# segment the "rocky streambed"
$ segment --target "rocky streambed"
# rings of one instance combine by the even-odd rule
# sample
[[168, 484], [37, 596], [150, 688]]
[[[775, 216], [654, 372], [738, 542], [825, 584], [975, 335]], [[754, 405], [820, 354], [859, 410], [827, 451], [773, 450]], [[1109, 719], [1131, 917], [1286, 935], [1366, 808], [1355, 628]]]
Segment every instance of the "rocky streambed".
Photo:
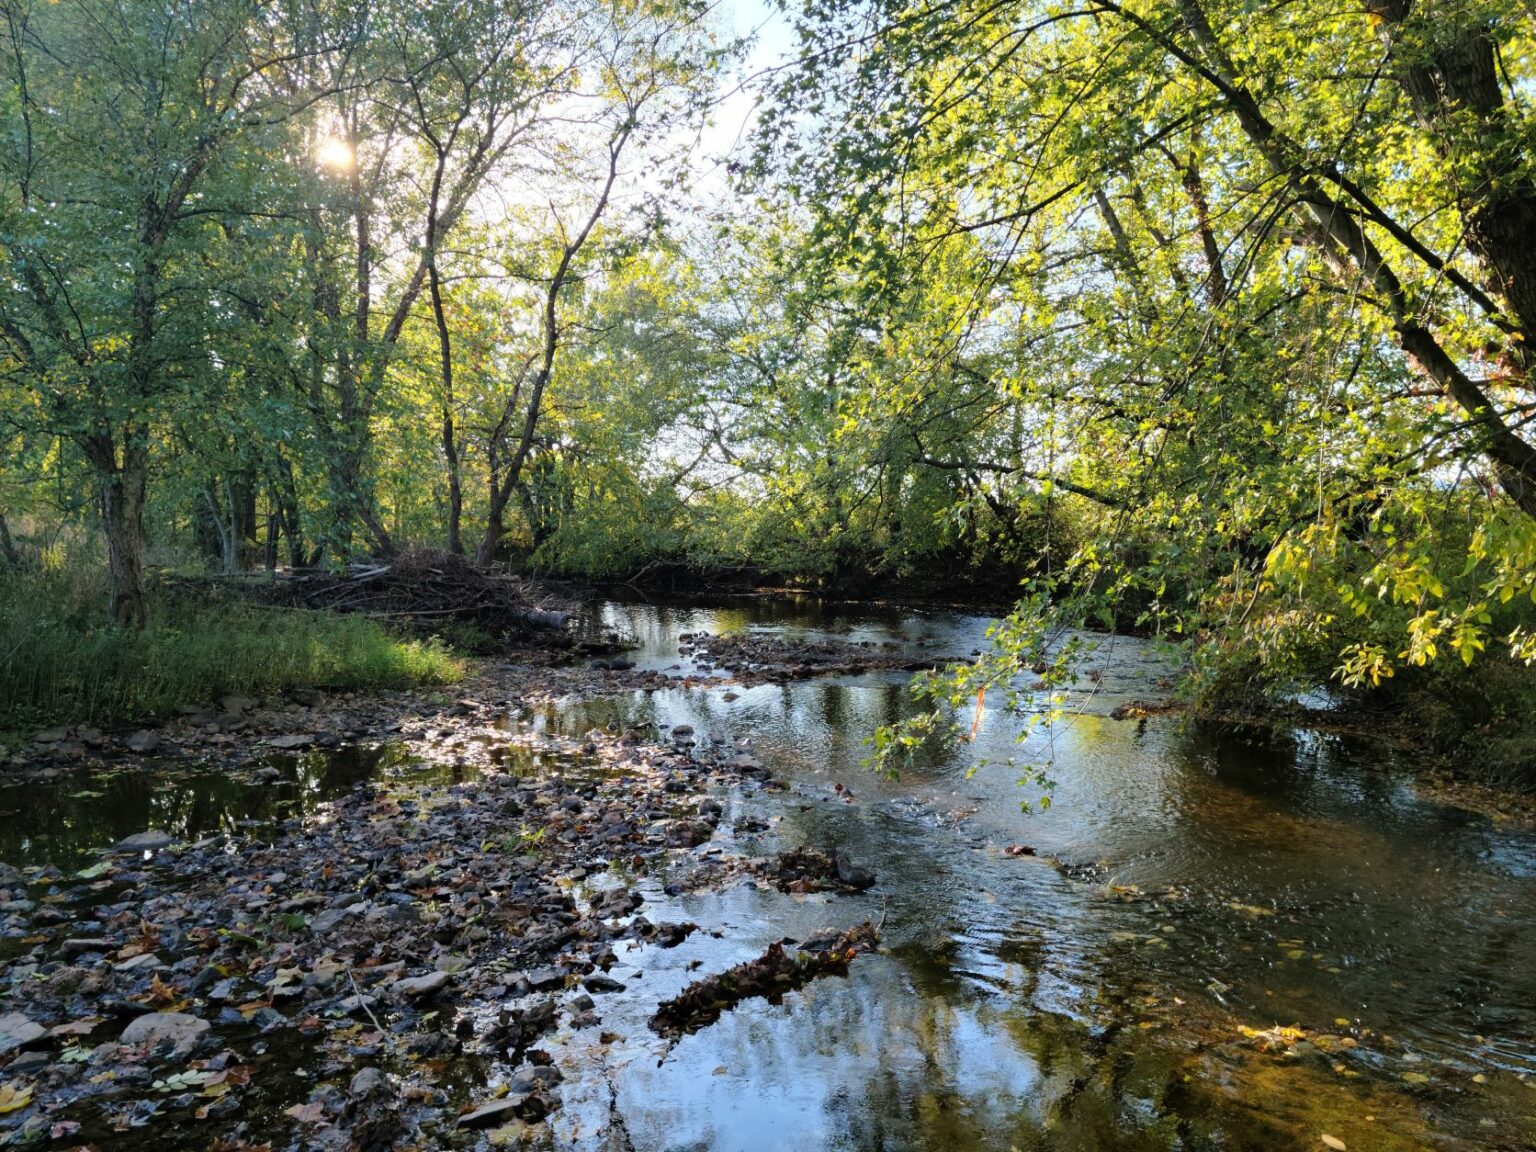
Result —
[[1115, 721], [1170, 673], [1153, 648], [1108, 637], [1086, 667], [1072, 717], [1024, 747], [1058, 781], [1050, 810], [1020, 814], [1014, 722], [991, 705], [967, 745], [928, 751], [896, 782], [862, 769], [869, 731], [905, 713], [907, 669], [985, 644], [986, 619], [760, 600], [705, 607], [604, 604], [562, 661], [544, 652], [488, 663], [455, 691], [221, 700], [145, 732], [56, 731], [15, 754], [0, 787], [0, 1143], [58, 1149], [529, 1147], [581, 1152], [1225, 1148], [1516, 1150], [1536, 1146], [1536, 967], [1536, 831], [1445, 802], [1369, 747], [1305, 732], [1259, 740], [1157, 718]]
[[[42, 732], [34, 750], [11, 764], [35, 786], [146, 771], [220, 772], [252, 789], [280, 783], [295, 759], [347, 759], [395, 769], [387, 779], [368, 772], [327, 799], [221, 829], [149, 828], [67, 864], [0, 865], [0, 1144], [244, 1148], [293, 1145], [370, 1149], [473, 1142], [482, 1129], [532, 1139], [560, 1102], [564, 1072], [540, 1043], [555, 1029], [586, 1031], [605, 1043], [604, 1002], [643, 976], [643, 956], [682, 944], [698, 925], [650, 917], [635, 879], [664, 873], [666, 894], [726, 883], [770, 883], [800, 891], [863, 891], [873, 874], [837, 850], [813, 845], [784, 860], [735, 856], [709, 846], [729, 806], [779, 786], [749, 747], [701, 741], [689, 728], [562, 737], [518, 723], [531, 704], [688, 678], [552, 662], [489, 665], [454, 699], [422, 692], [225, 700], [160, 728], [108, 736], [90, 729]], [[868, 923], [851, 935], [774, 943], [755, 983], [700, 973], [653, 1031], [676, 1036], [692, 1014], [725, 1012], [737, 996], [777, 995], [822, 973], [840, 973], [879, 937]], [[612, 975], [622, 953], [632, 974]]]

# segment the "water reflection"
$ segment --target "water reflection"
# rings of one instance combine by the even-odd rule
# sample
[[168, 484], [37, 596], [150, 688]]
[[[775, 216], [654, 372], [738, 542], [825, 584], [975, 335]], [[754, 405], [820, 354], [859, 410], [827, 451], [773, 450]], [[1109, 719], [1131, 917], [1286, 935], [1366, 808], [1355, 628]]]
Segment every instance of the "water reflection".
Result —
[[[1389, 753], [1312, 732], [1266, 736], [1161, 720], [1145, 725], [1108, 719], [1117, 702], [1152, 696], [1171, 669], [1153, 648], [1123, 639], [1100, 644], [1071, 720], [1016, 747], [1016, 720], [993, 708], [973, 745], [929, 752], [898, 781], [864, 770], [867, 735], [911, 709], [902, 674], [883, 673], [740, 689], [664, 690], [554, 706], [514, 722], [576, 736], [592, 728], [693, 726], [702, 740], [748, 740], [791, 791], [728, 795], [720, 847], [744, 855], [802, 844], [843, 848], [880, 877], [876, 891], [827, 901], [738, 886], [668, 897], [660, 875], [641, 879], [652, 921], [692, 919], [709, 927], [678, 948], [627, 953], [615, 974], [632, 990], [604, 999], [601, 1032], [560, 1038], [573, 1069], [548, 1135], [557, 1148], [617, 1148], [616, 1124], [636, 1152], [688, 1149], [1037, 1149], [1292, 1148], [1330, 1132], [1356, 1149], [1536, 1147], [1536, 1093], [1512, 1074], [1536, 1072], [1536, 835], [1421, 796]], [[0, 860], [80, 862], [91, 847], [152, 825], [191, 837], [253, 821], [272, 825], [380, 771], [409, 771], [387, 751], [374, 760], [319, 757], [277, 762], [278, 777], [260, 785], [213, 774], [177, 784], [138, 772], [77, 784], [0, 791], [0, 803], [20, 817], [0, 825]], [[689, 670], [676, 642], [682, 632], [755, 629], [865, 641], [926, 654], [964, 654], [984, 642], [985, 619], [744, 599], [723, 607], [604, 605], [587, 626], [635, 636], [641, 666]], [[776, 1004], [752, 1000], [669, 1049], [645, 1028], [654, 1006], [698, 977], [756, 956], [770, 941], [883, 917], [887, 950]], [[1280, 1024], [1369, 1036], [1359, 1053], [1262, 1056], [1237, 1031]], [[1050, 760], [1057, 786], [1052, 810], [1026, 817], [1008, 756]], [[730, 821], [744, 810], [771, 823], [767, 834], [732, 836]], [[1006, 856], [1011, 844], [1032, 845], [1036, 858]]]
[[[680, 1045], [659, 1069], [637, 1061], [621, 1079], [620, 1102], [635, 1148], [1048, 1148], [1286, 1147], [1378, 1113], [1351, 1147], [1425, 1147], [1438, 1123], [1491, 1148], [1536, 1141], [1536, 1100], [1511, 1108], [1467, 1098], [1430, 1118], [1394, 1078], [1415, 1066], [1464, 1077], [1476, 1070], [1536, 1072], [1536, 836], [1420, 796], [1388, 752], [1312, 732], [1267, 736], [1165, 721], [1142, 725], [1107, 718], [1118, 701], [1156, 695], [1155, 681], [1171, 671], [1154, 650], [1118, 639], [1093, 655], [1101, 676], [1079, 696], [1083, 713], [1015, 748], [1016, 723], [993, 709], [973, 746], [930, 754], [896, 783], [864, 772], [865, 737], [911, 708], [901, 676], [882, 674], [723, 691], [661, 691], [549, 709], [535, 723], [564, 731], [686, 723], [713, 740], [751, 739], [759, 755], [794, 784], [775, 834], [781, 842], [843, 846], [880, 874], [881, 909], [846, 900], [815, 913], [839, 925], [883, 910], [890, 953], [781, 1007], [746, 1005]], [[641, 663], [675, 664], [677, 632], [755, 627], [814, 637], [830, 634], [963, 654], [981, 642], [986, 621], [956, 616], [895, 617], [766, 606], [717, 612], [620, 605], [603, 615], [639, 638]], [[1235, 1039], [1237, 1024], [1299, 1023], [1311, 1033], [1339, 1026], [1380, 1037], [1393, 1067], [1357, 1083], [1320, 1057], [1309, 1064], [1258, 1055], [1200, 1064], [1202, 1046]], [[1050, 760], [1058, 787], [1049, 813], [1022, 816], [1015, 772], [1001, 762], [1011, 754]], [[759, 945], [797, 913], [750, 914], [723, 897], [694, 917], [765, 926]], [[1026, 843], [1074, 868], [1002, 855], [1008, 843]], [[843, 804], [833, 784], [852, 787], [859, 801]]]
[[17, 864], [53, 863], [66, 870], [91, 861], [97, 849], [149, 828], [161, 829], [189, 842], [214, 834], [269, 828], [290, 817], [309, 814], [321, 804], [380, 774], [406, 768], [411, 762], [397, 745], [350, 747], [322, 753], [271, 755], [257, 771], [232, 772], [215, 769], [193, 772], [120, 765], [50, 781], [0, 786], [0, 810], [9, 817], [0, 823], [0, 860]]

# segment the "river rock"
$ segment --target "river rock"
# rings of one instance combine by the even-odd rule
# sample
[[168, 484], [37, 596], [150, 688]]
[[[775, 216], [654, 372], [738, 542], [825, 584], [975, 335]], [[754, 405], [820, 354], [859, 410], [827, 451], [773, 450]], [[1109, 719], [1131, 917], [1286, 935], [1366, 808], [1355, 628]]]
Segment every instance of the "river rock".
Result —
[[265, 744], [269, 747], [280, 750], [294, 750], [307, 747], [314, 743], [314, 736], [302, 734], [286, 734], [267, 738]]
[[0, 1055], [35, 1043], [47, 1037], [48, 1030], [21, 1013], [11, 1013], [0, 1017]]
[[530, 1097], [526, 1094], [513, 1095], [481, 1105], [474, 1110], [458, 1117], [457, 1127], [470, 1130], [496, 1128], [519, 1116], [519, 1110]]
[[120, 1037], [120, 1044], [131, 1047], [152, 1047], [166, 1042], [173, 1043], [177, 1051], [190, 1051], [210, 1026], [208, 1021], [186, 1013], [174, 1012], [155, 1012], [138, 1017], [129, 1023]]
[[560, 970], [553, 968], [534, 969], [527, 973], [524, 978], [533, 990], [543, 990], [564, 986], [565, 976]]
[[174, 837], [165, 831], [153, 829], [129, 836], [118, 843], [117, 850], [123, 852], [155, 851], [170, 846], [174, 841]]
[[340, 1010], [348, 1014], [359, 1013], [368, 1014], [378, 1003], [378, 997], [364, 994], [346, 996], [337, 1003]]
[[425, 998], [439, 993], [451, 983], [452, 977], [448, 972], [436, 971], [425, 975], [398, 980], [392, 987], [393, 991], [408, 998]]
[[159, 749], [161, 741], [159, 734], [153, 731], [145, 729], [133, 733], [124, 739], [124, 745], [128, 750], [140, 755], [152, 754]]
[[352, 1078], [349, 1085], [349, 1094], [355, 1098], [362, 1098], [368, 1096], [382, 1088], [385, 1084], [385, 1077], [380, 1069], [373, 1067], [365, 1067], [357, 1072]]
[[164, 966], [163, 961], [153, 953], [145, 952], [113, 966], [114, 970], [119, 973], [128, 973], [147, 970]]
[[700, 819], [676, 819], [665, 823], [661, 828], [669, 846], [675, 847], [692, 848], [709, 840], [713, 834], [714, 828], [707, 822]]

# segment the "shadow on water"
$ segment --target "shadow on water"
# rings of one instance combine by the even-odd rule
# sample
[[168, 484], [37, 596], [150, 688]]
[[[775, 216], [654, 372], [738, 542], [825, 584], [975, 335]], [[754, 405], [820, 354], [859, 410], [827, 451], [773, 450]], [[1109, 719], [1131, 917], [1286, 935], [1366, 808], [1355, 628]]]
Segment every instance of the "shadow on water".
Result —
[[219, 769], [189, 771], [182, 767], [117, 765], [50, 781], [0, 786], [0, 810], [8, 816], [0, 825], [0, 860], [21, 865], [51, 863], [68, 870], [90, 861], [99, 849], [148, 828], [164, 830], [187, 842], [220, 833], [258, 833], [292, 817], [304, 816], [365, 781], [397, 773], [421, 778], [437, 774], [452, 782], [444, 769], [420, 770], [400, 746], [389, 744], [372, 747], [356, 746], [296, 755], [275, 753], [254, 769], [245, 766], [237, 773]]

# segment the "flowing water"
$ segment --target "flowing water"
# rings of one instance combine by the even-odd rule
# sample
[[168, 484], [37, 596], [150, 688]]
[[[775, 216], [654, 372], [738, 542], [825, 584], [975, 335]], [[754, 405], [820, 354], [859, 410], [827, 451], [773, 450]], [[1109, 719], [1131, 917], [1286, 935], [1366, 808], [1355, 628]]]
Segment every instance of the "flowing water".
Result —
[[[635, 877], [652, 921], [691, 919], [705, 927], [677, 949], [627, 951], [613, 973], [629, 990], [603, 999], [603, 1029], [559, 1036], [555, 1050], [567, 1073], [562, 1105], [538, 1140], [558, 1148], [696, 1150], [1319, 1148], [1324, 1134], [1352, 1149], [1536, 1149], [1536, 833], [1421, 795], [1389, 753], [1307, 731], [1257, 738], [1165, 720], [1113, 721], [1108, 712], [1130, 698], [1155, 698], [1171, 667], [1145, 642], [1100, 637], [1065, 719], [1016, 748], [1017, 719], [990, 708], [974, 743], [930, 754], [895, 781], [864, 769], [865, 737], [910, 708], [903, 674], [884, 673], [753, 687], [660, 690], [565, 704], [520, 717], [519, 723], [575, 735], [590, 729], [691, 725], [702, 739], [747, 740], [788, 789], [730, 791], [720, 835], [692, 855], [768, 853], [801, 844], [841, 848], [877, 873], [879, 885], [861, 896], [794, 896], [741, 884], [666, 896], [666, 872]], [[97, 828], [102, 801], [77, 784], [35, 801], [0, 832], [0, 860], [61, 858], [144, 827], [157, 804], [196, 833], [239, 819], [279, 820], [375, 771], [408, 771], [390, 758], [292, 761], [260, 802], [220, 789], [214, 779], [113, 802], [111, 828]], [[587, 623], [631, 634], [639, 666], [694, 671], [677, 649], [681, 633], [750, 631], [891, 645], [918, 656], [965, 655], [985, 644], [983, 618], [754, 598], [707, 608], [608, 603]], [[746, 1001], [700, 1032], [666, 1044], [644, 1027], [655, 1004], [700, 976], [756, 956], [770, 941], [881, 920], [886, 947], [778, 1002]], [[1024, 814], [1012, 756], [1050, 763], [1055, 786], [1050, 810]]]

